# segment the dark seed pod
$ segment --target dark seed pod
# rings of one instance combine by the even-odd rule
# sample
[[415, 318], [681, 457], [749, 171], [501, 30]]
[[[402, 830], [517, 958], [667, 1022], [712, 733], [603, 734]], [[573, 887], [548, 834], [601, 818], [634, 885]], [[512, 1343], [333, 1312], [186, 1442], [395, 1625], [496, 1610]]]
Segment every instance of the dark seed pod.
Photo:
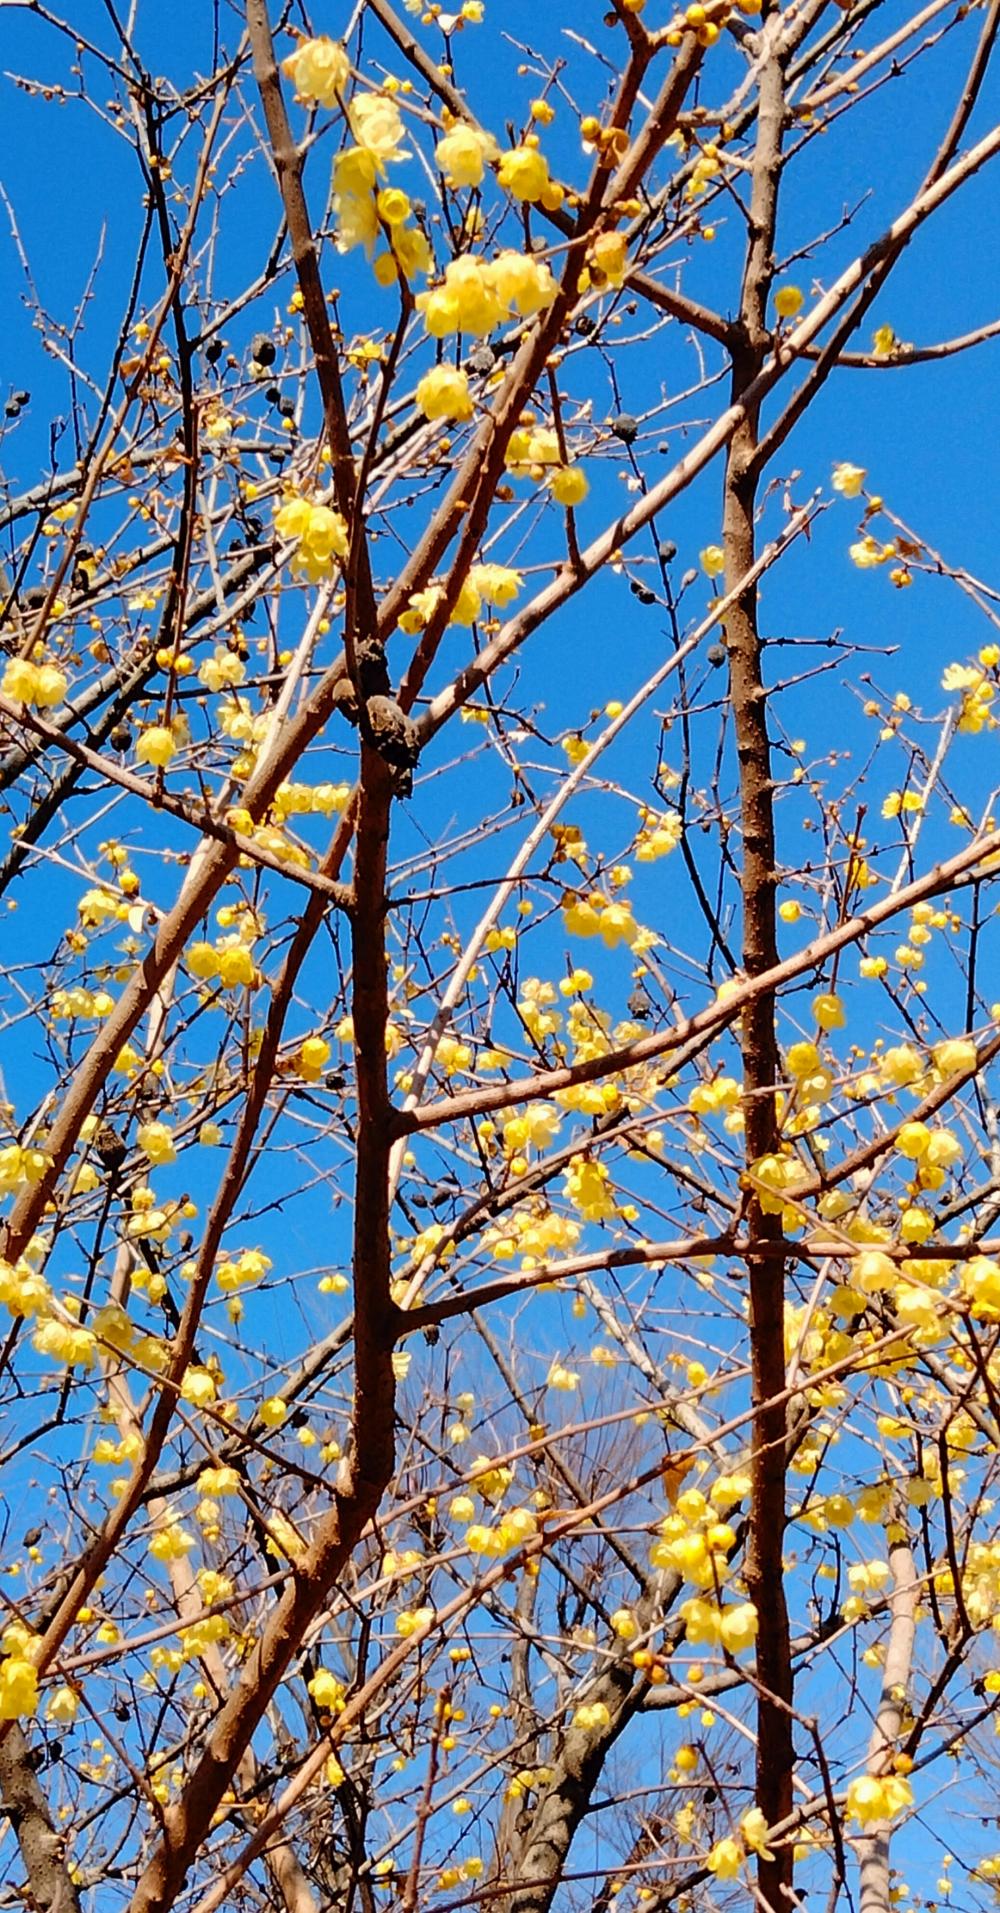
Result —
[[609, 427], [612, 434], [625, 444], [631, 444], [637, 438], [639, 429], [638, 423], [632, 415], [627, 413], [620, 413], [611, 419]]
[[207, 362], [211, 365], [217, 364], [224, 350], [224, 346], [221, 340], [214, 337], [205, 348], [205, 355]]
[[126, 1160], [128, 1152], [125, 1142], [112, 1125], [106, 1121], [102, 1121], [95, 1134], [94, 1141], [95, 1151], [103, 1167], [111, 1174], [120, 1169]]
[[268, 366], [274, 364], [277, 354], [276, 347], [272, 338], [267, 333], [256, 333], [251, 342], [251, 356], [256, 363], [262, 366]]
[[647, 606], [655, 605], [657, 601], [655, 593], [647, 588], [641, 588], [635, 593], [640, 604]]
[[114, 749], [122, 752], [126, 751], [131, 747], [132, 739], [132, 734], [128, 724], [117, 724], [109, 734], [109, 741]]
[[726, 650], [723, 644], [714, 644], [706, 650], [706, 660], [714, 667], [718, 667], [724, 664], [726, 660]]
[[596, 330], [596, 322], [589, 314], [582, 314], [575, 320], [573, 329], [578, 336], [588, 337]]
[[657, 556], [661, 563], [668, 564], [677, 556], [677, 545], [672, 541], [666, 540], [658, 544], [657, 551]]

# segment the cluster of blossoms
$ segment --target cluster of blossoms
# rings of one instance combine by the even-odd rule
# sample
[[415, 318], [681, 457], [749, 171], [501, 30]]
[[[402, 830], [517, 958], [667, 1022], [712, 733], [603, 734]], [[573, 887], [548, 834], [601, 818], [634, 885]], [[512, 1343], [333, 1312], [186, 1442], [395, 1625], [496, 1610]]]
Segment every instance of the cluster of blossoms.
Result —
[[64, 700], [68, 687], [67, 676], [58, 666], [48, 663], [36, 664], [24, 658], [14, 657], [7, 662], [0, 687], [5, 696], [20, 703], [46, 709], [58, 707]]
[[557, 503], [569, 508], [581, 503], [588, 493], [589, 485], [585, 474], [578, 465], [563, 463], [563, 451], [555, 429], [526, 421], [511, 434], [505, 456], [507, 467], [515, 477], [526, 477], [539, 481], [546, 478], [550, 494]]
[[1000, 645], [990, 644], [980, 649], [976, 664], [966, 665], [955, 663], [948, 665], [942, 677], [942, 686], [946, 691], [962, 693], [962, 700], [957, 729], [967, 734], [979, 734], [982, 730], [996, 728], [997, 720], [992, 711], [998, 685], [997, 668], [1000, 663]]
[[272, 1266], [271, 1259], [259, 1250], [246, 1250], [235, 1259], [228, 1258], [221, 1262], [216, 1269], [216, 1280], [220, 1288], [227, 1292], [233, 1292], [262, 1280]]
[[510, 316], [532, 317], [552, 306], [559, 290], [547, 262], [507, 249], [491, 262], [468, 253], [448, 262], [441, 283], [417, 295], [415, 303], [422, 316], [429, 337], [444, 338], [460, 332], [481, 339]]
[[280, 538], [294, 540], [294, 549], [289, 560], [291, 571], [313, 583], [331, 576], [348, 551], [348, 535], [346, 523], [340, 513], [325, 505], [312, 503], [301, 494], [288, 499], [274, 513], [275, 528]]
[[890, 1820], [913, 1804], [913, 1788], [904, 1774], [894, 1772], [881, 1775], [866, 1774], [853, 1780], [848, 1787], [847, 1804], [848, 1814], [862, 1825], [875, 1821]]
[[[522, 573], [493, 561], [471, 565], [448, 616], [448, 625], [469, 627], [480, 617], [485, 602], [501, 610], [510, 604], [522, 586]], [[443, 599], [444, 591], [440, 584], [432, 584], [412, 595], [400, 619], [400, 626], [409, 635], [415, 635], [430, 623]]]
[[571, 1218], [558, 1215], [541, 1199], [528, 1206], [512, 1210], [504, 1219], [504, 1223], [491, 1225], [483, 1234], [482, 1245], [496, 1261], [508, 1261], [519, 1256], [522, 1269], [528, 1270], [551, 1260], [554, 1254], [569, 1253], [577, 1246], [581, 1233], [580, 1224]]
[[608, 949], [616, 949], [623, 943], [635, 952], [650, 948], [654, 940], [649, 932], [643, 931], [635, 920], [631, 904], [627, 899], [609, 899], [599, 891], [588, 894], [568, 895], [563, 906], [563, 919], [567, 933], [585, 938], [599, 936]]
[[635, 842], [634, 853], [637, 862], [654, 862], [671, 853], [681, 841], [683, 827], [679, 813], [673, 810], [657, 813], [644, 807], [640, 812], [640, 831]]

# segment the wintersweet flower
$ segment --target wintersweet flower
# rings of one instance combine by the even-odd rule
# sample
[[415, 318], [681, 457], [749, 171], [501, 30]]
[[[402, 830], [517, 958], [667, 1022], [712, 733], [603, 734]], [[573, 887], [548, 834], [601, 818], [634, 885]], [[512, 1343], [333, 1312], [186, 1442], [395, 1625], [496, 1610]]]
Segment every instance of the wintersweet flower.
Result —
[[705, 1863], [708, 1870], [718, 1879], [723, 1881], [735, 1879], [739, 1873], [745, 1857], [745, 1852], [741, 1844], [734, 1838], [728, 1836], [714, 1844], [708, 1855]]
[[504, 308], [522, 317], [530, 317], [549, 307], [557, 297], [558, 287], [547, 263], [514, 250], [505, 250], [485, 266], [486, 275]]
[[588, 256], [591, 265], [608, 285], [618, 288], [623, 284], [628, 265], [628, 249], [626, 236], [619, 232], [607, 232], [597, 236], [590, 246]]
[[846, 498], [853, 498], [859, 495], [867, 475], [865, 469], [846, 462], [840, 462], [833, 467], [832, 488]]
[[589, 492], [589, 481], [579, 465], [562, 467], [552, 475], [549, 481], [549, 491], [555, 502], [566, 508], [572, 508], [583, 502]]
[[343, 1709], [346, 1691], [344, 1685], [328, 1669], [320, 1668], [307, 1683], [308, 1691], [319, 1707], [330, 1712], [339, 1712]]
[[296, 541], [289, 560], [291, 570], [313, 582], [332, 575], [339, 560], [348, 554], [348, 535], [346, 522], [340, 513], [324, 505], [312, 504], [300, 494], [287, 499], [275, 512], [275, 529], [280, 537]]
[[158, 768], [164, 768], [169, 764], [176, 753], [177, 746], [171, 730], [167, 726], [156, 725], [147, 728], [140, 734], [136, 746], [136, 758], [139, 763], [145, 763]]
[[800, 288], [792, 284], [787, 283], [777, 288], [774, 298], [775, 311], [780, 318], [790, 318], [795, 316], [802, 308], [804, 304], [804, 296]]
[[435, 149], [435, 158], [446, 185], [454, 189], [479, 186], [483, 179], [486, 165], [495, 162], [499, 157], [499, 147], [491, 134], [460, 121], [439, 140]]
[[609, 1726], [611, 1721], [610, 1711], [606, 1703], [598, 1701], [580, 1706], [574, 1712], [572, 1725], [586, 1732], [593, 1732]]
[[416, 390], [416, 405], [428, 420], [443, 419], [466, 421], [473, 416], [473, 404], [466, 373], [459, 368], [441, 364], [432, 368], [419, 381]]
[[845, 1026], [846, 1020], [843, 1002], [837, 994], [830, 992], [825, 992], [817, 995], [813, 1000], [812, 1008], [814, 1016], [821, 1029], [828, 1032]]
[[515, 198], [528, 203], [537, 203], [549, 192], [551, 183], [547, 159], [536, 146], [526, 143], [506, 152], [501, 156], [498, 171], [499, 184]]
[[293, 83], [297, 97], [304, 102], [313, 102], [328, 108], [335, 106], [349, 76], [350, 64], [345, 49], [326, 35], [302, 41], [294, 52], [282, 61], [282, 70]]
[[523, 577], [522, 572], [498, 563], [486, 562], [472, 567], [470, 576], [482, 598], [499, 608], [506, 608], [514, 599], [522, 587]]
[[701, 567], [708, 577], [713, 578], [722, 574], [725, 568], [725, 553], [719, 545], [711, 544], [702, 549], [699, 555]]
[[305, 1080], [318, 1081], [332, 1054], [332, 1047], [323, 1037], [311, 1036], [304, 1040], [298, 1053], [298, 1064], [299, 1072]]
[[913, 1792], [911, 1784], [905, 1776], [893, 1773], [880, 1776], [867, 1774], [854, 1779], [848, 1787], [847, 1802], [847, 1813], [864, 1825], [873, 1821], [888, 1820], [913, 1804]]
[[6, 696], [18, 702], [44, 708], [55, 708], [64, 700], [68, 686], [67, 676], [57, 667], [50, 664], [36, 665], [24, 658], [12, 658], [6, 664], [0, 688]]
[[48, 1697], [46, 1709], [46, 1718], [62, 1725], [67, 1725], [73, 1722], [77, 1715], [79, 1704], [78, 1698], [74, 1690], [67, 1685], [63, 1684], [54, 1689]]
[[483, 337], [497, 325], [503, 316], [503, 308], [481, 260], [467, 254], [447, 263], [443, 283], [417, 295], [415, 305], [423, 315], [426, 329], [430, 336], [440, 338], [461, 331], [475, 337]]
[[406, 135], [399, 109], [394, 100], [382, 94], [370, 92], [359, 92], [351, 99], [347, 112], [352, 132], [357, 143], [374, 158], [380, 172], [386, 163], [405, 157], [399, 149]]
[[155, 1165], [168, 1165], [176, 1160], [173, 1134], [166, 1124], [158, 1121], [141, 1125], [137, 1133], [138, 1146]]
[[19, 1655], [9, 1655], [0, 1662], [0, 1719], [11, 1720], [34, 1715], [38, 1704], [38, 1679], [36, 1669], [31, 1661]]

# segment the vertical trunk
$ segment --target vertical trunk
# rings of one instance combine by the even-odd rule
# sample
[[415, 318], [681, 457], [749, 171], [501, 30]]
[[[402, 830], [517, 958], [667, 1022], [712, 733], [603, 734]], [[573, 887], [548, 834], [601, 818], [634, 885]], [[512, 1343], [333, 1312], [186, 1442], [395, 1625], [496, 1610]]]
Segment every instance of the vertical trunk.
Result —
[[[753, 1407], [752, 1506], [745, 1573], [749, 1595], [759, 1611], [756, 1801], [769, 1826], [784, 1818], [792, 1808], [792, 1674], [782, 1564], [785, 1515], [784, 1300], [785, 1263], [781, 1217], [764, 1213], [752, 1192], [747, 1205], [747, 1230], [757, 1249], [748, 1256]], [[755, 586], [738, 594], [724, 622], [738, 760], [742, 840], [743, 966], [748, 977], [758, 975], [776, 963], [773, 787]], [[742, 342], [733, 359], [733, 399], [739, 400], [762, 366], [767, 344], [767, 305], [771, 284], [784, 107], [782, 63], [772, 54], [763, 72], [740, 321]], [[763, 992], [744, 1011], [741, 1028], [747, 1164], [779, 1147], [779, 1130], [775, 1100], [779, 1063], [774, 992]], [[726, 592], [732, 592], [753, 565], [759, 416], [753, 407], [734, 434], [726, 467], [723, 530]], [[787, 1913], [792, 1873], [790, 1848], [758, 1861], [759, 1894], [772, 1913]]]

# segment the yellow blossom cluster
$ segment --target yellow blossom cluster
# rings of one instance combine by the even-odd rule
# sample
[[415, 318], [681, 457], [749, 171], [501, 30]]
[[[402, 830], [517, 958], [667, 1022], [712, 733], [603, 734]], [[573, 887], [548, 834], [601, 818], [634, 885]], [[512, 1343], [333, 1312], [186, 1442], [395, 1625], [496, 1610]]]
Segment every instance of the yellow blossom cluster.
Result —
[[294, 541], [294, 548], [289, 561], [292, 571], [313, 583], [332, 575], [339, 561], [348, 554], [348, 538], [346, 522], [340, 513], [325, 505], [312, 503], [300, 494], [288, 498], [274, 513], [275, 528], [280, 538]]
[[428, 335], [440, 339], [459, 332], [475, 337], [484, 337], [509, 316], [532, 317], [552, 306], [558, 289], [547, 262], [509, 249], [490, 262], [472, 254], [463, 254], [447, 263], [442, 282], [416, 295], [416, 307], [422, 314]]
[[[472, 564], [448, 615], [448, 625], [471, 626], [479, 617], [486, 602], [503, 609], [512, 602], [523, 582], [521, 572], [497, 563]], [[430, 623], [443, 599], [445, 589], [439, 584], [432, 584], [413, 594], [399, 620], [400, 626], [408, 635], [415, 635]]]
[[609, 1172], [605, 1164], [583, 1155], [573, 1157], [564, 1174], [564, 1185], [566, 1196], [579, 1215], [586, 1221], [596, 1222], [606, 1220], [616, 1213], [616, 1203]]
[[942, 674], [942, 688], [950, 692], [961, 692], [962, 700], [958, 722], [958, 729], [967, 734], [979, 734], [982, 730], [996, 728], [997, 721], [992, 709], [998, 686], [997, 668], [1000, 663], [1000, 645], [991, 644], [980, 649], [977, 664], [951, 663]]
[[216, 1270], [216, 1281], [224, 1292], [233, 1292], [262, 1280], [272, 1266], [271, 1259], [259, 1250], [245, 1250], [236, 1259], [228, 1258], [219, 1264]]
[[513, 1210], [505, 1217], [502, 1224], [491, 1225], [483, 1234], [482, 1245], [497, 1262], [520, 1256], [522, 1269], [530, 1269], [550, 1260], [555, 1254], [572, 1252], [581, 1236], [581, 1225], [573, 1219], [556, 1214], [544, 1201], [540, 1199], [531, 1205]]
[[698, 1488], [689, 1488], [680, 1494], [671, 1513], [660, 1524], [660, 1539], [654, 1543], [650, 1556], [651, 1564], [656, 1568], [676, 1571], [684, 1580], [701, 1589], [720, 1588], [729, 1577], [729, 1556], [735, 1545], [736, 1536], [729, 1524], [719, 1518], [717, 1507]]
[[102, 1019], [110, 1015], [115, 1006], [115, 1000], [107, 990], [92, 991], [82, 986], [75, 986], [71, 988], [54, 990], [50, 1000], [50, 1012], [54, 1021], [79, 1020], [94, 1017]]
[[640, 813], [641, 828], [635, 842], [634, 853], [637, 862], [654, 862], [671, 853], [681, 841], [683, 827], [679, 813], [671, 810], [659, 814], [644, 808]]
[[328, 817], [343, 814], [350, 801], [352, 787], [348, 783], [335, 784], [327, 782], [315, 785], [287, 781], [280, 784], [270, 806], [276, 821], [283, 824], [289, 816], [312, 814]]
[[330, 108], [338, 104], [350, 73], [350, 63], [344, 47], [325, 35], [302, 40], [294, 51], [282, 63], [282, 70], [291, 81], [300, 100]]
[[188, 946], [184, 959], [192, 975], [203, 981], [218, 981], [225, 988], [251, 987], [256, 981], [257, 973], [252, 954], [242, 936], [236, 933], [213, 944], [200, 940]]
[[59, 706], [65, 698], [68, 687], [67, 676], [58, 666], [48, 663], [36, 664], [24, 658], [14, 657], [7, 662], [0, 687], [4, 695], [15, 701], [42, 709], [51, 709]]
[[890, 1820], [913, 1804], [913, 1789], [907, 1777], [896, 1772], [881, 1775], [865, 1774], [854, 1779], [848, 1787], [847, 1802], [848, 1815], [864, 1826], [874, 1821]]
[[569, 893], [563, 902], [563, 919], [567, 933], [585, 938], [599, 936], [608, 949], [614, 949], [624, 944], [633, 950], [650, 947], [648, 933], [641, 932], [628, 899], [609, 899], [599, 891], [585, 895]]

